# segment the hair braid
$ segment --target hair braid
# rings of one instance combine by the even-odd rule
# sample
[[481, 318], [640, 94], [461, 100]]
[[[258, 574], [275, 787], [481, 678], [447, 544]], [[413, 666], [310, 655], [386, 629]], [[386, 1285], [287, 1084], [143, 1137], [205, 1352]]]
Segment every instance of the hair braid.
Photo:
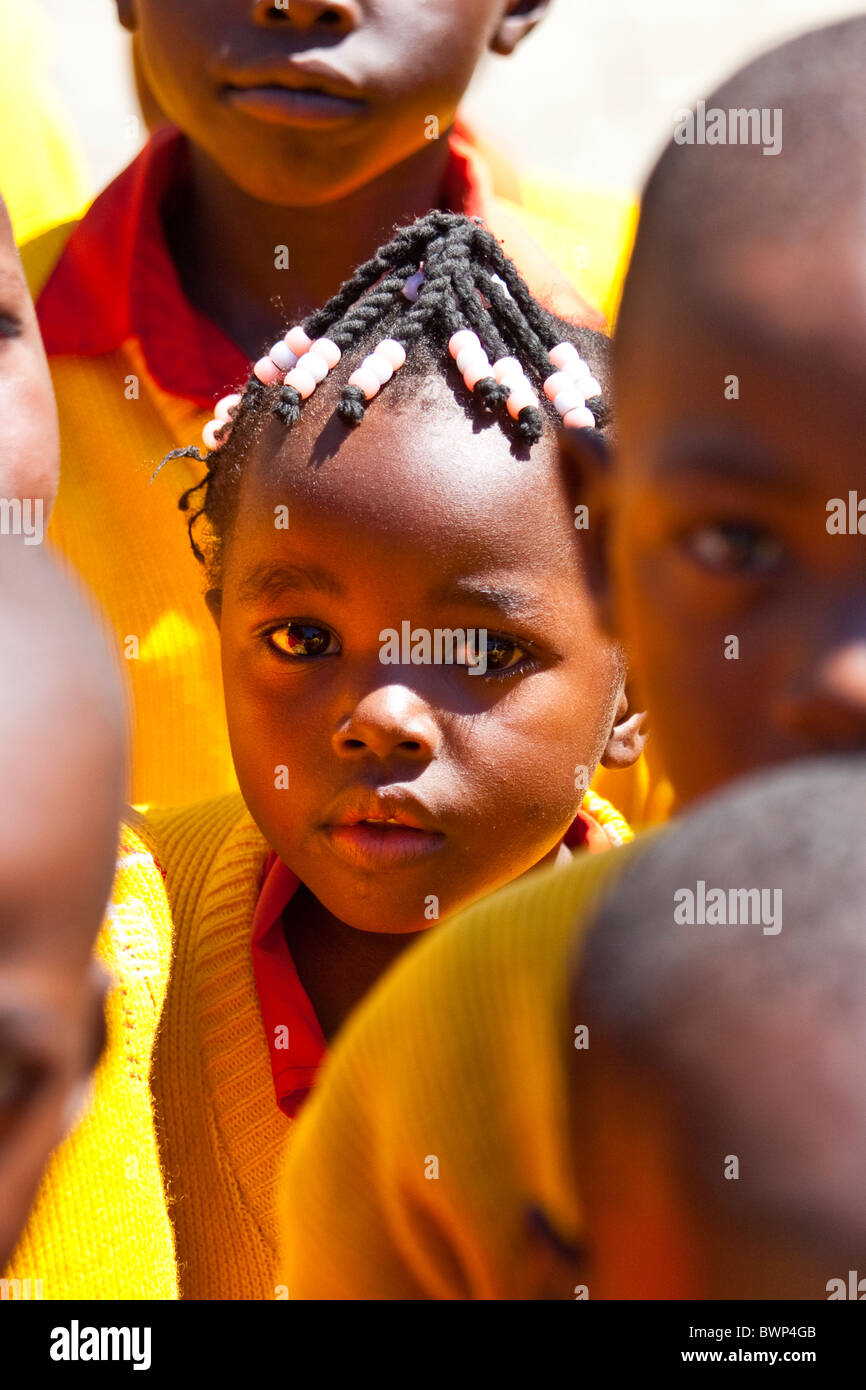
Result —
[[[551, 372], [549, 350], [561, 340], [573, 341], [584, 356], [602, 362], [595, 375], [605, 374], [606, 338], [563, 322], [537, 302], [495, 238], [476, 220], [436, 209], [412, 225], [396, 230], [392, 240], [355, 271], [326, 305], [311, 314], [302, 325], [309, 338], [330, 337], [346, 359], [353, 348], [366, 356], [385, 337], [394, 337], [406, 352], [404, 379], [437, 369], [450, 373], [449, 341], [455, 332], [469, 327], [491, 361], [514, 355], [539, 389]], [[204, 456], [196, 449], [174, 449], [164, 459], [191, 458], [207, 466], [202, 480], [182, 493], [179, 506], [189, 514], [190, 543], [197, 560], [218, 563], [220, 546], [234, 515], [237, 490], [250, 444], [270, 411], [289, 429], [299, 421], [305, 401], [290, 384], [267, 387], [253, 374], [248, 380], [229, 424], [211, 432], [217, 444]], [[471, 395], [482, 413], [497, 413], [504, 429], [530, 445], [541, 437], [546, 416], [558, 423], [554, 409], [543, 399], [539, 407], [525, 406], [513, 422], [506, 409], [509, 391], [490, 375], [476, 382]], [[363, 390], [344, 381], [336, 411], [345, 422], [355, 426], [363, 420], [369, 402]], [[207, 561], [193, 531], [203, 515], [209, 524], [212, 538]], [[608, 422], [608, 404], [599, 396], [587, 403], [599, 429]], [[423, 271], [414, 301], [403, 294], [408, 279]]]

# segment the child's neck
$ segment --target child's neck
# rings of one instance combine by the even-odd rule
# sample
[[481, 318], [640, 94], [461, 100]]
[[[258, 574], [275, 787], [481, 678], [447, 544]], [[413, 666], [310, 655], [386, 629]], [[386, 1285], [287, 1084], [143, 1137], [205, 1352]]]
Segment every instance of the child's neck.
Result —
[[312, 1004], [325, 1037], [329, 1042], [350, 1013], [396, 958], [417, 939], [417, 934], [394, 934], [362, 931], [348, 926], [332, 914], [302, 884], [293, 898], [290, 910], [284, 915], [284, 930], [295, 967]]
[[[260, 202], [242, 191], [197, 147], [191, 146], [193, 197], [165, 230], [186, 295], [253, 360], [290, 323], [296, 323], [329, 299], [358, 264], [369, 258], [392, 235], [394, 224], [407, 224], [440, 204], [449, 155], [448, 140], [430, 141], [412, 157], [340, 201], [313, 207], [279, 206]], [[280, 266], [278, 249], [287, 248], [289, 267]]]

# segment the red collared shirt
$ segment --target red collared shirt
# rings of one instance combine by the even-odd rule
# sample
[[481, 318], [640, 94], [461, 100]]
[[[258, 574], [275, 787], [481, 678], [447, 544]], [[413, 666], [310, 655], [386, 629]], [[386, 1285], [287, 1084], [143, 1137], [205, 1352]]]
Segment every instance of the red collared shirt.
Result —
[[[312, 1003], [300, 980], [285, 937], [283, 919], [300, 884], [298, 877], [271, 851], [266, 860], [252, 927], [251, 952], [258, 999], [270, 1055], [277, 1105], [288, 1118], [295, 1116], [315, 1083], [317, 1072], [324, 1062], [327, 1044]], [[565, 836], [565, 842], [572, 850], [584, 848], [590, 853], [608, 851], [617, 841], [588, 811], [581, 809]]]
[[[247, 379], [251, 365], [243, 352], [205, 315], [186, 298], [166, 240], [163, 222], [165, 211], [182, 200], [190, 179], [187, 138], [170, 126], [156, 131], [138, 157], [101, 193], [71, 233], [36, 305], [47, 354], [93, 356], [115, 351], [132, 337], [139, 343], [148, 370], [159, 387], [206, 410], [225, 392]], [[449, 138], [450, 157], [443, 197], [451, 209], [483, 218], [495, 235], [500, 236], [535, 292], [550, 291], [557, 312], [598, 327], [603, 321], [496, 199], [487, 167], [460, 127]]]

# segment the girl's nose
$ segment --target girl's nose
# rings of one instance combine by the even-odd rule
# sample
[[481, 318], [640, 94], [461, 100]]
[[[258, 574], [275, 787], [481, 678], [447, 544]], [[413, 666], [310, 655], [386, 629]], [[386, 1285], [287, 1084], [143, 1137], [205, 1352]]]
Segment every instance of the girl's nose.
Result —
[[308, 30], [318, 27], [337, 34], [347, 33], [356, 28], [360, 20], [358, 0], [253, 0], [253, 18], [260, 26], [292, 25], [295, 29]]
[[396, 755], [417, 763], [427, 763], [436, 756], [439, 745], [439, 730], [428, 705], [414, 692], [403, 686], [388, 685], [369, 692], [356, 705], [332, 736], [333, 747], [340, 756], [349, 759], [359, 759], [371, 754], [382, 760]]

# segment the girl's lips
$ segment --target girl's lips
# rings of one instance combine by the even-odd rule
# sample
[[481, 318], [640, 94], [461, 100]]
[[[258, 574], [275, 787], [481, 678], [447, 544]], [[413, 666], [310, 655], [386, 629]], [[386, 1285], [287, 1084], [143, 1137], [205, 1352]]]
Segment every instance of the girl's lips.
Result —
[[270, 124], [310, 129], [322, 129], [355, 121], [365, 111], [364, 101], [335, 95], [319, 89], [300, 90], [286, 86], [264, 84], [260, 86], [226, 87], [226, 96], [231, 105], [247, 114]]
[[400, 866], [432, 855], [444, 845], [446, 838], [444, 834], [412, 827], [404, 824], [359, 821], [349, 825], [331, 825], [324, 828], [332, 850], [345, 862], [354, 868], [377, 869]]

